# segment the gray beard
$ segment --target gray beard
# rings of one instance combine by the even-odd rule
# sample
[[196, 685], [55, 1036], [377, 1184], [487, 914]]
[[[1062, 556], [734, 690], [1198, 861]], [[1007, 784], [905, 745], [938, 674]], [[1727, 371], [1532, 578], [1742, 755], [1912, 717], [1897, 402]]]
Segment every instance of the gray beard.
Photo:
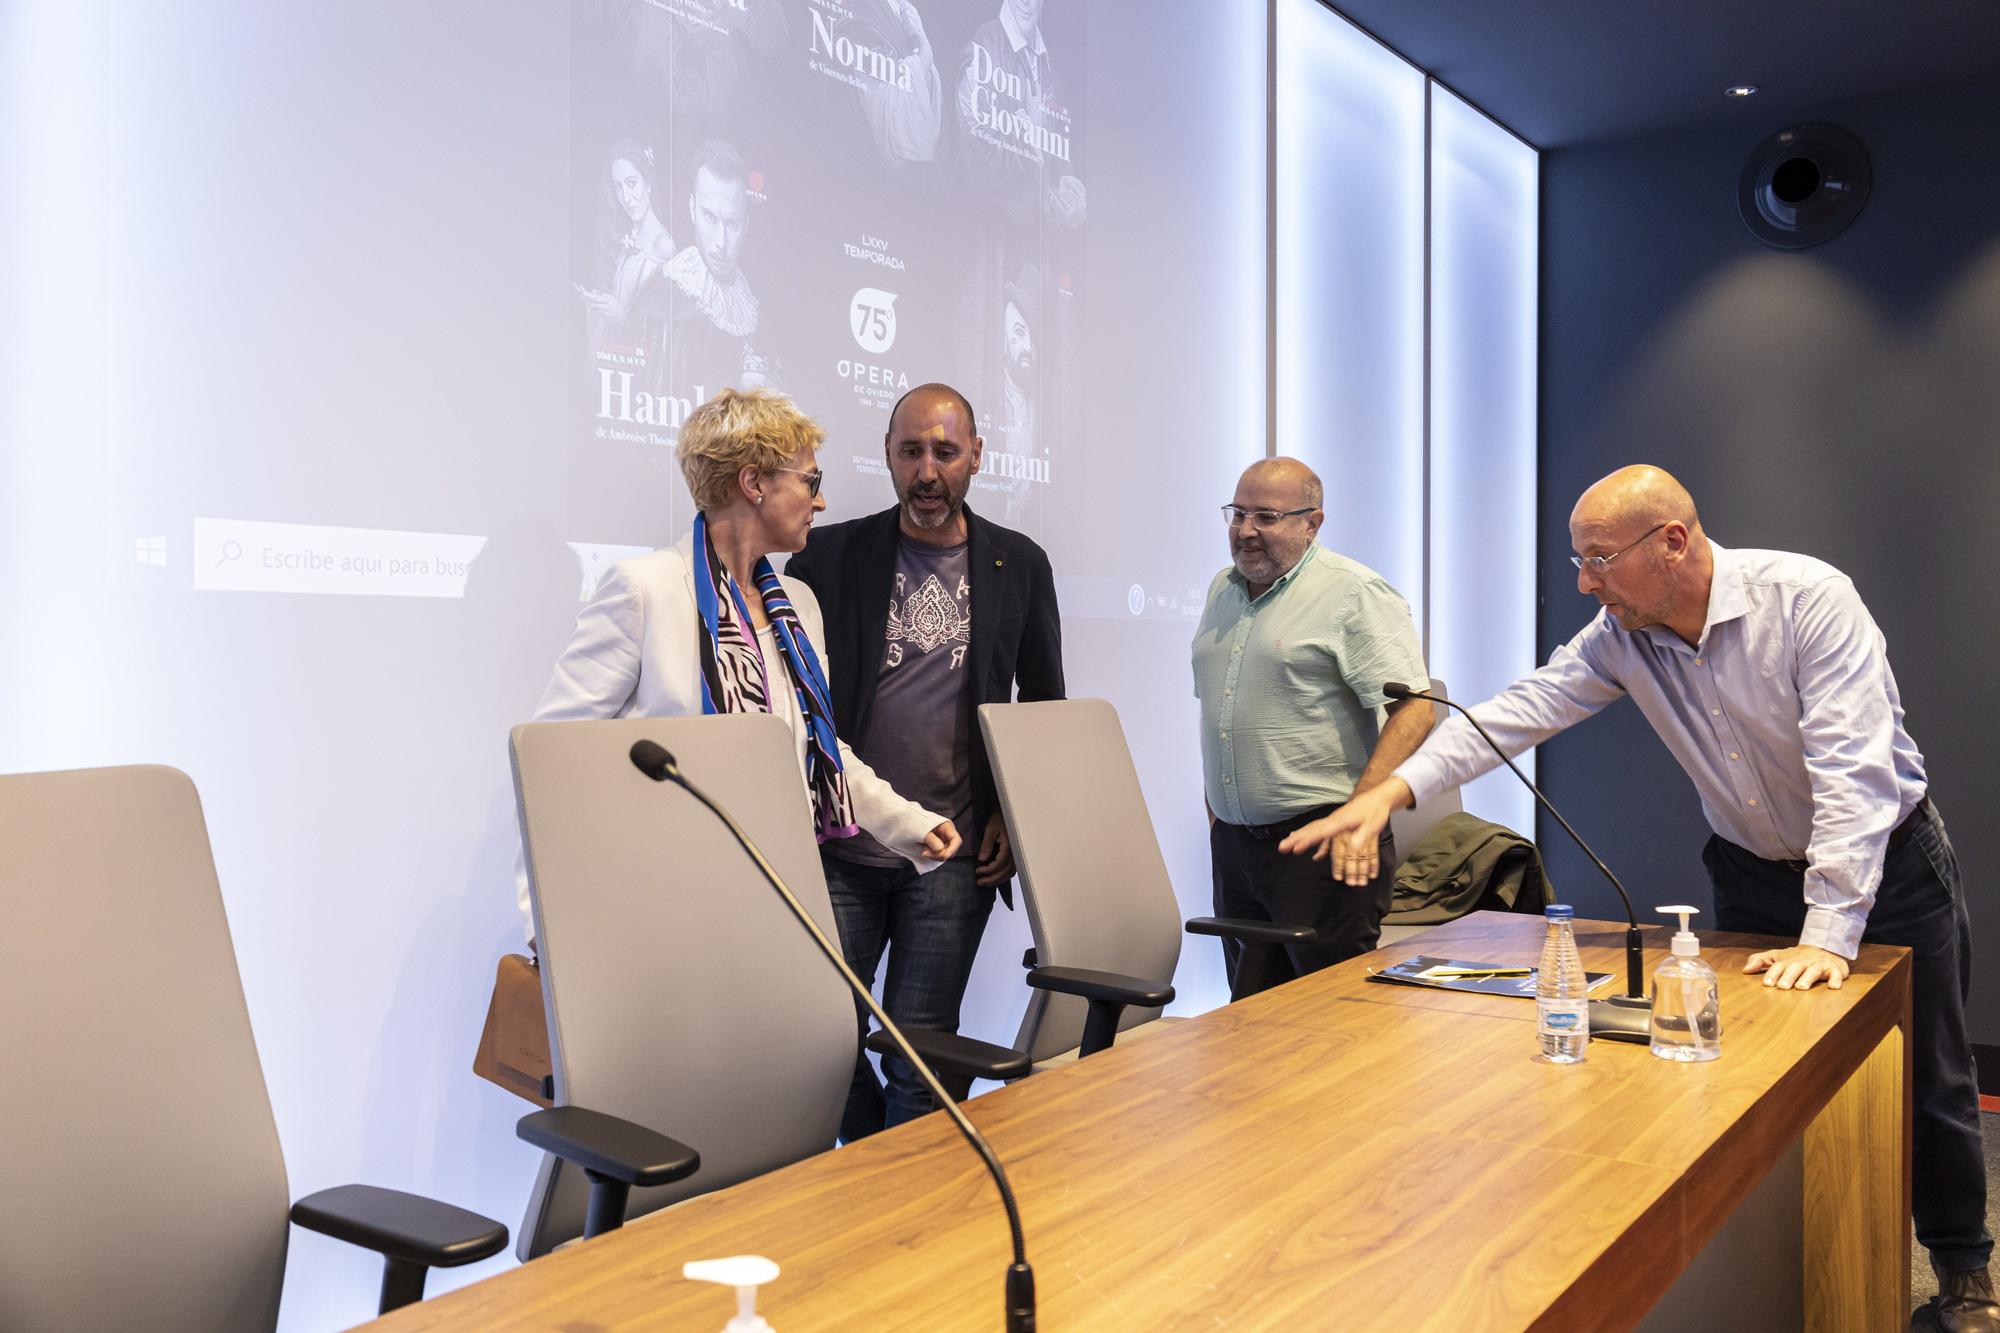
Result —
[[[1267, 552], [1250, 560], [1239, 556], [1234, 562], [1237, 570], [1247, 580], [1252, 583], [1269, 585], [1285, 572]], [[1255, 572], [1247, 566], [1255, 564]]]
[[927, 518], [919, 513], [909, 501], [905, 501], [903, 507], [904, 515], [914, 526], [928, 531], [940, 528], [950, 522], [958, 511], [957, 507], [948, 505], [934, 518]]

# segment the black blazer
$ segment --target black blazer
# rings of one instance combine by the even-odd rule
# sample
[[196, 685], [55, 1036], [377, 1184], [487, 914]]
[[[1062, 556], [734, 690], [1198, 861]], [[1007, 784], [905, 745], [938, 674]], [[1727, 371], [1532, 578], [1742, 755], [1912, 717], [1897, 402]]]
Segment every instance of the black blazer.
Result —
[[[968, 505], [968, 572], [972, 618], [969, 653], [974, 705], [1015, 700], [1030, 702], [1065, 698], [1060, 621], [1049, 559], [1039, 546], [1025, 534], [979, 519]], [[883, 637], [899, 542], [899, 507], [812, 530], [804, 550], [792, 556], [785, 572], [810, 586], [821, 604], [826, 642], [819, 646], [829, 661], [837, 733], [852, 746], [864, 732], [874, 701], [885, 647]], [[983, 735], [975, 717], [972, 729], [973, 832], [976, 837], [998, 802]]]

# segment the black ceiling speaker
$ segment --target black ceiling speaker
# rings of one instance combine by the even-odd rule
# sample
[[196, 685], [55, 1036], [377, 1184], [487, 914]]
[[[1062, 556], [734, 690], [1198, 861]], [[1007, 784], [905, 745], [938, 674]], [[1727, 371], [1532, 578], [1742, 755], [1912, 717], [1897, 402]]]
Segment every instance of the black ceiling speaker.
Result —
[[1760, 240], [1779, 249], [1798, 250], [1822, 244], [1842, 232], [1861, 213], [1869, 195], [1873, 175], [1865, 149], [1850, 133], [1830, 124], [1809, 121], [1784, 129], [1759, 145], [1745, 163], [1739, 180], [1738, 199], [1743, 221]]

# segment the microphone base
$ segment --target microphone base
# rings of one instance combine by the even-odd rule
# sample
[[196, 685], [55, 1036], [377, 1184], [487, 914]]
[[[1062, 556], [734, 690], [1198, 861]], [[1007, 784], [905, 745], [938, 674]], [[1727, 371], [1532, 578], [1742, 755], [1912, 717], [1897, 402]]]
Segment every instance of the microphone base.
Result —
[[1591, 1038], [1599, 1040], [1607, 1040], [1649, 1045], [1651, 1038], [1651, 1006], [1641, 997], [1615, 996], [1604, 1000], [1589, 1001], [1589, 1025]]

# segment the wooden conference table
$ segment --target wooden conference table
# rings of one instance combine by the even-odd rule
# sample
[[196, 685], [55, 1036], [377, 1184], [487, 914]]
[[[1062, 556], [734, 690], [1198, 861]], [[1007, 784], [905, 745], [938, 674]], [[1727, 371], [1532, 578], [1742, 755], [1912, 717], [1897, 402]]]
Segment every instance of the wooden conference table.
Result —
[[[1900, 1329], [1909, 1317], [1909, 960], [1904, 950], [1865, 945], [1843, 990], [1784, 994], [1739, 974], [1752, 937], [1704, 934], [1704, 953], [1722, 976], [1723, 1058], [1695, 1067], [1654, 1059], [1643, 1046], [1594, 1041], [1584, 1064], [1561, 1068], [1538, 1061], [1529, 1002], [1365, 983], [1366, 972], [1420, 952], [1485, 961], [1534, 962], [1543, 925], [1537, 917], [1481, 913], [1378, 952], [973, 1099], [966, 1109], [996, 1147], [1018, 1195], [1044, 1330], [1212, 1328], [1574, 1329], [1631, 1326], [1790, 1147], [1803, 1141], [1806, 1319], [1809, 1329]], [[758, 1307], [777, 1329], [998, 1329], [1009, 1244], [995, 1188], [944, 1116], [931, 1117], [632, 1223], [620, 1231], [398, 1312], [372, 1326], [386, 1330], [719, 1329], [734, 1307], [728, 1291], [681, 1278], [684, 1260], [758, 1252], [783, 1268]], [[1579, 922], [1586, 966], [1622, 977], [1622, 927]], [[1668, 930], [1647, 931], [1648, 970], [1660, 962]]]

